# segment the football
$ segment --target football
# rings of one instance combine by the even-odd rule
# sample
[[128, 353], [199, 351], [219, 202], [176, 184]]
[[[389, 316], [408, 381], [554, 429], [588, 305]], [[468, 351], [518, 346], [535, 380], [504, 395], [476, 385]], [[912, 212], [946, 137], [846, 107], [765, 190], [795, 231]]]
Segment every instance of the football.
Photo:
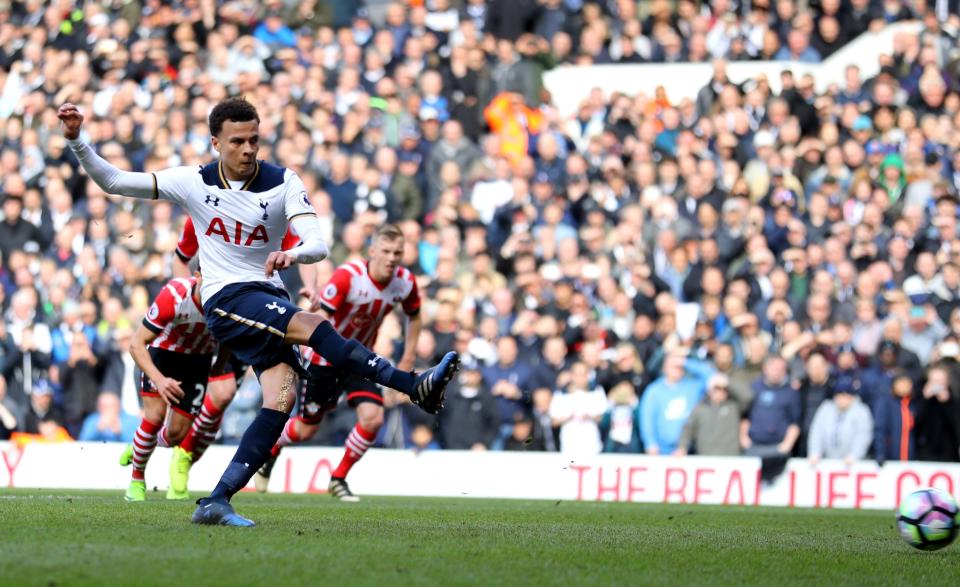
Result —
[[902, 537], [909, 545], [921, 550], [938, 550], [947, 546], [955, 539], [958, 529], [956, 517], [958, 512], [957, 503], [951, 495], [939, 489], [922, 489], [907, 495], [901, 502], [897, 512], [897, 526]]

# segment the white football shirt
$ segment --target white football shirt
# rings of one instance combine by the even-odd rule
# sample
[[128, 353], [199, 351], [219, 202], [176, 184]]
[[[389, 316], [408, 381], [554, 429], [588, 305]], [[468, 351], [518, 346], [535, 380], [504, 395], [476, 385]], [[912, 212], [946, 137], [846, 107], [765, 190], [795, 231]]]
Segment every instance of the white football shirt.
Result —
[[260, 161], [253, 176], [241, 186], [230, 186], [218, 161], [202, 167], [190, 166], [170, 168], [154, 173], [157, 196], [180, 204], [193, 219], [199, 246], [199, 258], [203, 277], [201, 297], [204, 304], [227, 284], [245, 282], [267, 282], [282, 288], [283, 282], [276, 273], [270, 278], [265, 277], [264, 268], [269, 253], [280, 250], [290, 219], [303, 214], [315, 215], [315, 211], [309, 200], [302, 179], [288, 169]]

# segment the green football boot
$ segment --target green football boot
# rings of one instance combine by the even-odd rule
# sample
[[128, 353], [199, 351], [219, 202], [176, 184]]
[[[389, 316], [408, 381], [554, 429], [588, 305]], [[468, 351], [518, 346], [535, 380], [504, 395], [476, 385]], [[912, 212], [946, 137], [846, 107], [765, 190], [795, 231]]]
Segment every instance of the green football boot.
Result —
[[145, 501], [145, 492], [146, 494], [145, 482], [141, 480], [132, 480], [125, 493], [124, 499], [129, 502], [141, 502]]
[[170, 464], [170, 485], [167, 494], [167, 499], [174, 500], [189, 499], [189, 493], [187, 488], [190, 468], [192, 464], [192, 454], [177, 446], [173, 448]]

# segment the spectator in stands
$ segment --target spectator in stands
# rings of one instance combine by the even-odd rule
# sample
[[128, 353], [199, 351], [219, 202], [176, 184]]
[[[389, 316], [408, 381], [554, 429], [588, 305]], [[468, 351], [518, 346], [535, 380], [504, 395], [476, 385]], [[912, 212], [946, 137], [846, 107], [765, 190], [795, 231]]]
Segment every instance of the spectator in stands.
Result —
[[562, 392], [554, 394], [550, 407], [550, 414], [554, 426], [559, 427], [560, 451], [569, 454], [588, 455], [600, 453], [603, 448], [598, 424], [608, 408], [605, 393], [591, 381], [592, 375], [588, 366], [582, 362], [575, 362], [570, 369], [570, 380]]
[[950, 387], [950, 374], [946, 368], [938, 365], [928, 369], [926, 382], [922, 389], [922, 397], [917, 408], [916, 427], [917, 450], [916, 457], [920, 460], [955, 462], [960, 460], [960, 412], [957, 401]]
[[814, 465], [822, 458], [841, 459], [848, 465], [857, 460], [865, 458], [873, 440], [874, 423], [870, 410], [859, 398], [860, 381], [845, 375], [837, 378], [834, 384], [834, 394], [832, 400], [823, 402], [817, 410], [812, 422], [808, 439], [808, 457]]
[[84, 441], [118, 442], [131, 443], [135, 434], [140, 420], [135, 416], [124, 414], [121, 410], [119, 395], [109, 392], [102, 392], [97, 399], [97, 410], [85, 419], [77, 440]]
[[568, 354], [568, 348], [562, 337], [554, 336], [543, 342], [542, 357], [534, 367], [533, 383], [534, 391], [543, 389], [552, 392], [563, 385], [558, 385], [558, 379], [560, 374], [568, 371], [569, 366], [567, 358]]
[[718, 344], [713, 356], [713, 363], [718, 373], [726, 376], [728, 380], [728, 395], [737, 402], [741, 413], [747, 409], [752, 399], [752, 392], [750, 387], [757, 374], [753, 374], [745, 369], [740, 369], [734, 366], [735, 353], [731, 344]]
[[663, 454], [669, 455], [677, 448], [683, 428], [691, 412], [704, 395], [708, 380], [714, 371], [710, 366], [696, 359], [687, 359], [685, 350], [676, 349], [669, 352], [664, 360], [662, 376], [649, 385], [641, 399], [639, 411], [640, 415], [640, 427], [645, 453], [653, 455]]
[[949, 330], [940, 320], [935, 308], [930, 304], [911, 306], [902, 337], [901, 343], [905, 349], [914, 353], [920, 360], [921, 364], [926, 364], [936, 343], [948, 334]]
[[408, 447], [417, 452], [428, 450], [438, 450], [442, 448], [436, 440], [432, 428], [424, 424], [417, 424], [413, 429], [411, 433], [411, 439], [412, 445]]
[[95, 410], [98, 400], [99, 388], [97, 368], [99, 361], [94, 354], [90, 343], [85, 336], [73, 336], [71, 343], [71, 350], [67, 362], [60, 370], [60, 381], [65, 399], [65, 411], [66, 427], [75, 438], [79, 432], [86, 416]]
[[639, 426], [638, 401], [635, 389], [629, 382], [624, 381], [613, 386], [608, 394], [610, 404], [600, 423], [600, 429], [604, 439], [603, 452], [618, 453], [640, 453], [642, 448]]
[[518, 414], [510, 436], [506, 441], [504, 447], [504, 451], [543, 451], [542, 439], [535, 439], [533, 435], [533, 423], [529, 416], [525, 414]]
[[104, 374], [101, 385], [101, 391], [113, 393], [121, 398], [121, 407], [125, 414], [139, 417], [141, 407], [136, 381], [137, 368], [129, 352], [130, 345], [133, 335], [133, 329], [128, 326], [123, 326], [111, 331], [116, 346], [107, 356], [103, 370]]
[[796, 454], [801, 457], [806, 456], [808, 441], [814, 416], [822, 403], [830, 398], [835, 392], [834, 382], [831, 381], [831, 368], [822, 352], [814, 351], [808, 355], [805, 365], [805, 375], [801, 380], [798, 392], [800, 396], [800, 435], [796, 447]]
[[38, 228], [26, 220], [22, 218], [23, 206], [23, 198], [26, 187], [21, 178], [15, 174], [6, 177], [3, 183], [4, 196], [2, 208], [4, 220], [0, 225], [0, 251], [9, 268], [10, 258], [13, 252], [25, 250], [25, 246], [31, 242], [38, 246], [42, 241], [42, 236]]
[[52, 342], [48, 326], [38, 319], [37, 304], [37, 295], [33, 289], [21, 288], [13, 295], [10, 304], [10, 309], [7, 315], [6, 330], [9, 334], [6, 341], [5, 372], [2, 374], [6, 377], [15, 398], [29, 395], [36, 380], [44, 376], [50, 365]]
[[741, 445], [747, 455], [766, 457], [789, 455], [800, 435], [801, 402], [799, 394], [790, 386], [786, 368], [786, 360], [775, 355], [767, 359], [763, 367], [763, 376], [753, 384], [754, 400], [746, 418], [740, 424], [740, 439]]
[[914, 382], [910, 376], [900, 372], [893, 376], [889, 394], [878, 397], [873, 407], [873, 415], [875, 424], [874, 437], [874, 457], [881, 464], [890, 460], [914, 460], [916, 452], [916, 420], [918, 400], [914, 396]]
[[528, 366], [517, 361], [517, 342], [512, 336], [504, 336], [497, 341], [497, 363], [485, 369], [483, 373], [483, 384], [489, 389], [496, 400], [500, 419], [500, 429], [492, 447], [495, 451], [501, 449], [505, 441], [512, 433], [516, 415], [526, 411], [530, 403], [532, 373]]
[[463, 362], [462, 372], [457, 380], [448, 390], [444, 409], [440, 416], [441, 436], [443, 447], [448, 449], [471, 450], [486, 450], [493, 444], [500, 427], [500, 417], [495, 400], [483, 383], [480, 366], [474, 359], [467, 357]]
[[775, 59], [779, 61], [797, 61], [803, 63], [817, 63], [821, 61], [821, 55], [817, 50], [810, 46], [810, 39], [807, 34], [800, 30], [794, 29], [787, 34], [787, 42], [776, 54]]
[[7, 395], [7, 388], [5, 379], [0, 376], [0, 440], [8, 440], [13, 432], [23, 427], [22, 416], [18, 407]]
[[550, 415], [550, 406], [552, 402], [553, 392], [545, 388], [538, 388], [533, 394], [532, 418], [533, 426], [532, 434], [535, 446], [542, 446], [544, 451], [557, 452], [559, 447], [559, 430], [553, 425], [553, 421]]
[[684, 456], [691, 452], [705, 456], [735, 456], [740, 454], [739, 425], [741, 416], [738, 404], [729, 395], [729, 379], [724, 374], [716, 373], [708, 381], [706, 398], [695, 406], [684, 427], [677, 447], [673, 454], [677, 456]]
[[52, 422], [61, 427], [65, 422], [62, 411], [54, 402], [53, 389], [46, 380], [39, 380], [31, 392], [29, 408], [27, 410], [25, 420], [21, 430], [30, 434], [40, 434], [42, 422]]
[[620, 343], [615, 349], [616, 357], [599, 375], [599, 382], [602, 388], [610, 392], [618, 385], [622, 383], [628, 383], [636, 394], [638, 390], [646, 389], [647, 381], [643, 364], [635, 347], [628, 343]]

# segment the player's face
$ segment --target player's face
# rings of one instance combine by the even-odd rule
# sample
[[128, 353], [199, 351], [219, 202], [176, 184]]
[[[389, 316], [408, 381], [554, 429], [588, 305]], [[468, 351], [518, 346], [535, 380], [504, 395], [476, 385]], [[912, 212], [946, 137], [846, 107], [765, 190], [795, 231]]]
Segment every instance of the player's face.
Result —
[[224, 121], [220, 134], [212, 138], [213, 147], [220, 152], [222, 165], [229, 179], [245, 179], [254, 173], [256, 166], [256, 158], [259, 148], [259, 130], [257, 121], [235, 122], [237, 121]]
[[371, 247], [370, 252], [370, 269], [373, 277], [379, 281], [383, 281], [393, 275], [400, 264], [402, 259], [404, 247], [404, 239], [400, 238], [394, 240], [390, 240], [383, 238], [378, 238]]

